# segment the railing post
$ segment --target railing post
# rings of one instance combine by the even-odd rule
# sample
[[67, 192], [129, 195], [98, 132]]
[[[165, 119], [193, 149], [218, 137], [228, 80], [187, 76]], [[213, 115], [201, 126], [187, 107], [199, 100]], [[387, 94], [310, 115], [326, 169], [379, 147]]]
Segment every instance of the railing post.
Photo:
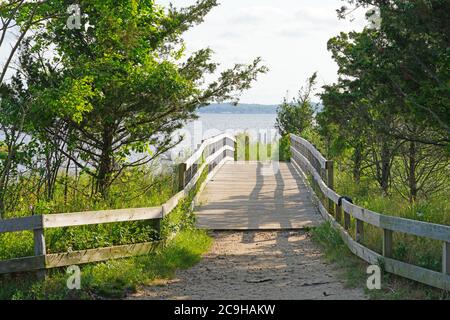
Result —
[[450, 242], [444, 242], [443, 245], [443, 259], [442, 263], [443, 267], [443, 273], [449, 275], [450, 275]]
[[[329, 159], [326, 163], [327, 179], [327, 185], [330, 189], [334, 190], [334, 161], [330, 160]], [[330, 199], [327, 197], [329, 213], [332, 215], [334, 214], [334, 202]]]
[[185, 175], [187, 167], [185, 162], [178, 165], [178, 191], [182, 191], [184, 188], [186, 184], [185, 183]]
[[364, 222], [358, 219], [356, 219], [356, 233], [355, 238], [358, 243], [359, 243], [363, 242], [364, 238]]
[[340, 223], [342, 222], [342, 207], [337, 204], [335, 205], [335, 209], [336, 215], [335, 213], [336, 220], [339, 224]]
[[392, 257], [393, 241], [393, 233], [391, 230], [383, 229], [383, 256], [388, 258]]
[[162, 218], [160, 219], [155, 219], [154, 222], [154, 228], [156, 236], [156, 240], [158, 241], [162, 239], [161, 230], [161, 226]]
[[344, 228], [345, 230], [349, 230], [350, 228], [351, 222], [350, 218], [351, 218], [349, 213], [347, 213], [344, 209]]
[[[43, 227], [36, 229], [33, 230], [34, 236], [34, 252], [35, 256], [45, 256], [46, 254], [46, 245], [44, 231]], [[46, 274], [45, 265], [45, 258], [44, 261], [43, 269], [36, 272], [39, 279], [45, 279]]]

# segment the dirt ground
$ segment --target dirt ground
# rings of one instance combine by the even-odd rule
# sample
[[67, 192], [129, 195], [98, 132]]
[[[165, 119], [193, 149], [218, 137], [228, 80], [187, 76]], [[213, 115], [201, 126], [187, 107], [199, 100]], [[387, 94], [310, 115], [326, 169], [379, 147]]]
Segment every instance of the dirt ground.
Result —
[[206, 299], [229, 300], [234, 299], [263, 300], [306, 299], [310, 300], [323, 299], [344, 299], [354, 300], [365, 299], [362, 289], [350, 289], [344, 287], [343, 281], [339, 279], [337, 271], [325, 261], [321, 252], [304, 231], [254, 232], [221, 232], [211, 233], [215, 240], [213, 246], [200, 263], [190, 269], [177, 272], [175, 279], [155, 284], [144, 288], [129, 298], [134, 299], [169, 299], [173, 300]]

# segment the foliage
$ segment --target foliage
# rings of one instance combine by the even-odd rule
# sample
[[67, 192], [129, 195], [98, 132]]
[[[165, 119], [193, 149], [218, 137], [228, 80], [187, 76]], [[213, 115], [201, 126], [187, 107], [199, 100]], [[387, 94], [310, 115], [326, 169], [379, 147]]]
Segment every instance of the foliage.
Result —
[[[361, 287], [366, 288], [366, 282], [368, 276], [366, 272], [367, 264], [352, 254], [343, 241], [338, 231], [333, 228], [328, 221], [320, 226], [312, 229], [312, 238], [324, 251], [326, 259], [335, 264], [339, 271], [342, 278], [346, 281], [346, 285], [350, 287]], [[382, 290], [371, 290], [365, 289], [365, 292], [370, 299], [392, 300], [417, 299], [427, 299], [436, 300], [449, 299], [448, 293], [389, 274], [385, 273], [382, 276]]]
[[[367, 28], [360, 32], [343, 33], [329, 40], [328, 47], [338, 65], [339, 79], [335, 84], [325, 86], [322, 95], [324, 109], [317, 117], [318, 129], [325, 143], [326, 153], [336, 160], [345, 161], [352, 173], [354, 181], [357, 185], [365, 174], [377, 181], [383, 194], [399, 193], [412, 202], [429, 197], [447, 187], [448, 165], [450, 159], [448, 151], [450, 105], [449, 100], [448, 69], [441, 66], [449, 64], [448, 45], [448, 29], [445, 22], [448, 18], [448, 1], [367, 1], [347, 1], [360, 6], [376, 5], [381, 11], [381, 23], [379, 28]], [[342, 8], [340, 15], [344, 17], [349, 9]]]
[[[27, 188], [20, 196], [21, 200], [16, 207], [16, 211], [8, 212], [7, 218], [11, 218], [36, 214], [45, 214], [90, 211], [113, 209], [152, 207], [165, 203], [175, 192], [175, 183], [173, 169], [169, 168], [164, 170], [161, 174], [155, 176], [155, 168], [141, 168], [127, 171], [120, 180], [117, 180], [111, 188], [112, 197], [106, 200], [101, 197], [91, 198], [88, 194], [82, 193], [83, 189], [90, 185], [89, 181], [78, 180], [71, 177], [59, 177], [54, 198], [50, 201], [46, 201], [27, 193]], [[87, 226], [49, 229], [45, 231], [47, 249], [48, 253], [55, 253], [145, 242], [150, 242], [157, 238], [152, 224], [143, 222], [124, 222]], [[0, 234], [0, 260], [29, 256], [33, 256], [33, 232]], [[69, 192], [65, 195], [66, 183], [69, 183]], [[22, 184], [32, 184], [35, 182], [23, 180]]]
[[63, 270], [57, 270], [52, 272], [45, 281], [36, 280], [30, 275], [17, 278], [13, 275], [0, 277], [0, 299], [11, 299], [15, 300], [34, 299], [45, 300], [78, 299], [121, 298], [134, 291], [141, 285], [148, 284], [157, 279], [169, 279], [173, 277], [176, 270], [188, 268], [192, 266], [200, 260], [201, 254], [208, 250], [211, 244], [211, 238], [203, 231], [192, 229], [186, 229], [181, 231], [165, 245], [160, 247], [156, 252], [145, 256], [110, 261], [96, 264], [82, 266], [81, 281], [82, 289], [73, 291], [67, 289], [66, 283], [67, 277]]
[[312, 126], [312, 123], [314, 112], [313, 106], [310, 99], [315, 82], [316, 82], [317, 74], [315, 73], [308, 79], [306, 87], [302, 88], [299, 92], [298, 98], [294, 99], [291, 103], [285, 99], [278, 109], [277, 112], [277, 118], [275, 127], [277, 128], [282, 136], [289, 134], [294, 134], [299, 135]]
[[280, 140], [279, 143], [280, 161], [290, 161], [291, 157], [291, 144], [290, 135], [285, 135], [287, 136], [283, 136]]
[[[212, 240], [205, 232], [195, 228], [196, 219], [190, 208], [191, 202], [199, 187], [206, 177], [209, 170], [205, 169], [197, 187], [192, 190], [191, 194], [178, 205], [171, 214], [163, 218], [160, 235], [163, 240], [154, 252], [148, 255], [87, 265], [82, 267], [82, 290], [68, 291], [66, 284], [67, 276], [62, 269], [51, 271], [45, 281], [35, 280], [31, 274], [19, 276], [7, 275], [0, 277], [0, 299], [82, 299], [121, 298], [134, 291], [141, 285], [147, 284], [154, 280], [172, 278], [177, 269], [189, 268], [199, 261], [202, 254], [209, 249]], [[50, 252], [58, 252], [70, 250], [78, 250], [104, 246], [145, 242], [155, 240], [155, 234], [151, 225], [143, 223], [131, 223], [127, 222], [91, 227], [81, 227], [61, 229], [46, 235]], [[11, 253], [17, 249], [21, 249], [21, 256], [32, 255], [32, 233], [23, 236], [27, 236], [27, 243], [20, 238], [0, 237], [1, 249], [5, 243], [6, 251], [0, 251], [0, 259], [11, 258]], [[165, 190], [153, 190], [153, 194], [162, 194]], [[23, 243], [31, 246], [23, 250]], [[161, 203], [168, 199], [160, 199]], [[27, 251], [31, 248], [31, 253]]]
[[[9, 109], [22, 116], [23, 126], [14, 131], [32, 138], [35, 154], [27, 169], [37, 170], [43, 178], [43, 188], [46, 200], [52, 200], [55, 192], [55, 181], [59, 170], [75, 166], [79, 171], [91, 177], [91, 197], [101, 196], [106, 199], [111, 197], [111, 186], [125, 171], [147, 164], [181, 141], [172, 134], [188, 121], [196, 118], [196, 110], [214, 101], [232, 100], [237, 101], [240, 94], [249, 88], [258, 75], [267, 71], [258, 58], [248, 65], [238, 64], [216, 76], [219, 65], [211, 61], [212, 53], [211, 49], [204, 49], [187, 56], [182, 35], [200, 22], [218, 2], [214, 0], [201, 0], [189, 7], [177, 9], [172, 6], [165, 8], [150, 0], [139, 1], [127, 0], [118, 4], [114, 1], [80, 1], [83, 28], [67, 28], [67, 2], [62, 0], [25, 5], [1, 5], [0, 12], [3, 21], [15, 21], [19, 29], [34, 30], [24, 34], [18, 45], [19, 69], [13, 84], [3, 84], [2, 102], [17, 101]], [[4, 166], [5, 176], [17, 178], [12, 165]], [[3, 157], [16, 157], [14, 150], [2, 151]], [[39, 18], [43, 20], [29, 25], [29, 19]], [[0, 179], [0, 196], [6, 187]], [[9, 27], [4, 32], [14, 32]], [[7, 120], [1, 119], [2, 124], [7, 124]], [[27, 112], [18, 113], [25, 107]]]

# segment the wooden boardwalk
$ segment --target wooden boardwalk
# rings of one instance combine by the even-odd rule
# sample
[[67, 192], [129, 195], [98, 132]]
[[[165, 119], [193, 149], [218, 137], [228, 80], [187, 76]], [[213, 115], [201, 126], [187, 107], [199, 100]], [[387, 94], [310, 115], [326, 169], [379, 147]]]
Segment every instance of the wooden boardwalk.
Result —
[[310, 196], [304, 182], [292, 164], [280, 162], [231, 162], [225, 164], [208, 184], [200, 196], [196, 210], [199, 227], [212, 230], [282, 230], [299, 229], [319, 225], [323, 220], [310, 199]]

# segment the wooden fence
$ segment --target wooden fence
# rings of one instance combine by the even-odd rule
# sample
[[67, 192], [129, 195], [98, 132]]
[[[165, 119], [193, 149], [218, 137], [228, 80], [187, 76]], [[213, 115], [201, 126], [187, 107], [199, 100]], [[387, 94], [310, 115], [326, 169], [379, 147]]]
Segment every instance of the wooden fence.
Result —
[[[344, 241], [353, 253], [370, 264], [382, 265], [385, 271], [422, 283], [445, 290], [450, 290], [450, 226], [429, 223], [380, 214], [355, 205], [339, 195], [334, 190], [334, 163], [325, 159], [311, 143], [299, 136], [291, 135], [291, 143], [292, 161], [303, 174], [307, 174], [311, 179], [311, 191], [317, 196], [320, 213], [327, 220], [340, 232]], [[397, 232], [442, 241], [443, 245], [442, 256], [443, 272], [438, 272], [403, 262], [393, 259], [393, 232]], [[383, 229], [383, 244], [382, 255], [366, 247], [362, 244], [364, 237], [364, 223]], [[353, 238], [349, 233], [352, 216], [355, 220], [355, 234]]]
[[[196, 186], [200, 191], [225, 162], [234, 159], [234, 150], [235, 140], [232, 136], [225, 134], [220, 135], [204, 141], [187, 161], [179, 165], [180, 188], [178, 193], [163, 205], [158, 207], [100, 211], [60, 214], [39, 215], [14, 219], [0, 220], [0, 234], [9, 232], [34, 231], [34, 256], [0, 261], [0, 274], [34, 271], [44, 274], [46, 269], [75, 265], [148, 254], [154, 249], [158, 242], [143, 243], [54, 254], [47, 254], [44, 232], [45, 229], [67, 227], [124, 222], [155, 220], [158, 229], [162, 219], [176, 208], [180, 201], [188, 195]], [[209, 171], [201, 186], [197, 186], [205, 169]]]

